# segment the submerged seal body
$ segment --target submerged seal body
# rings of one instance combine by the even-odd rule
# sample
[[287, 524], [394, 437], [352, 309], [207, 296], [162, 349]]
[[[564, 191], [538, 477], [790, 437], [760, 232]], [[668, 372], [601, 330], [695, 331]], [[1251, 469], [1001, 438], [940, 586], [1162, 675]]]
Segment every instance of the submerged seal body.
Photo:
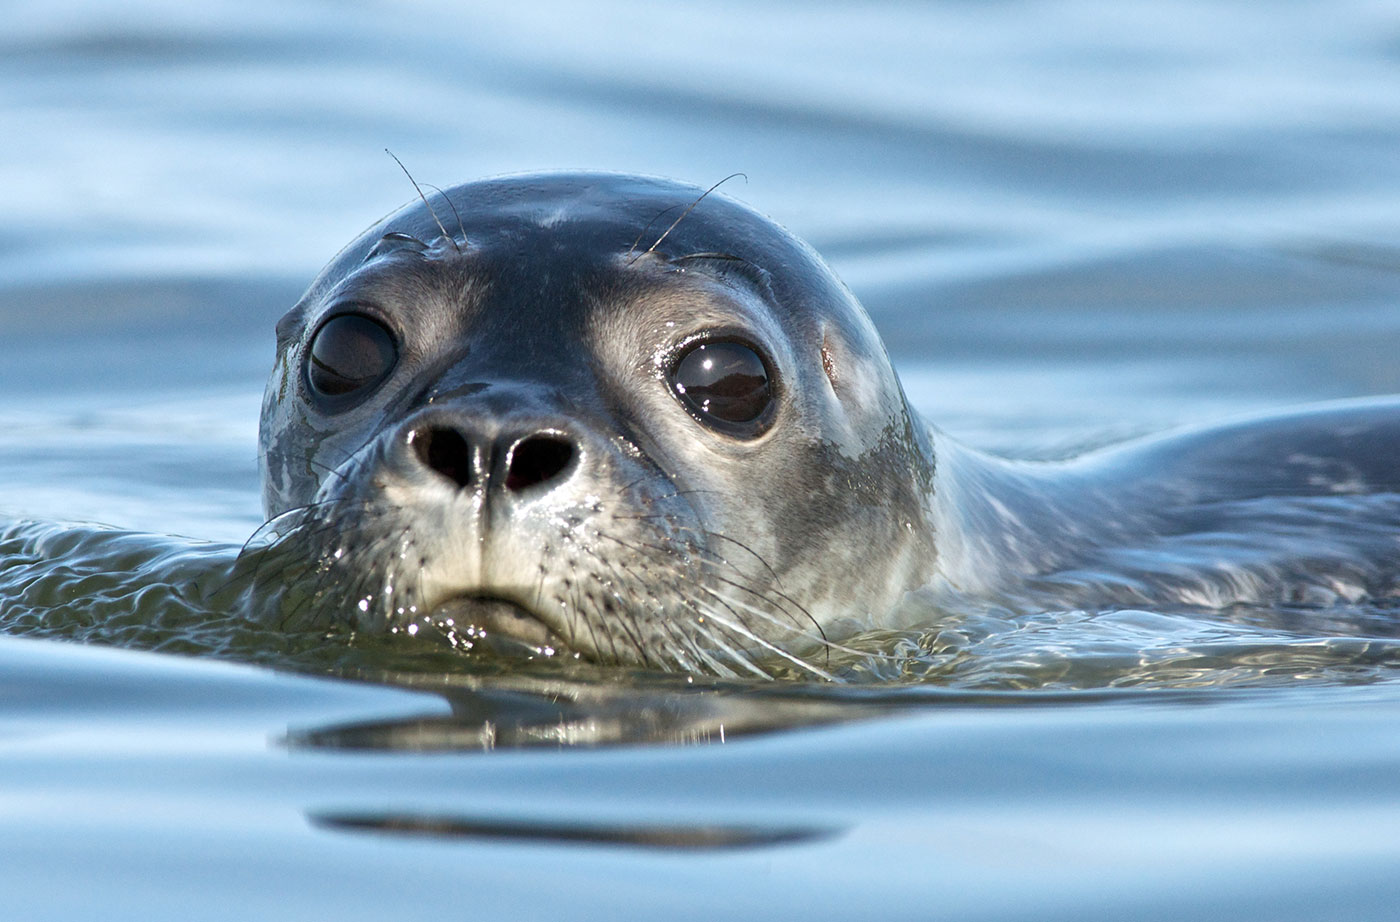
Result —
[[[883, 618], [907, 592], [921, 588], [983, 596], [1225, 605], [1244, 599], [1393, 592], [1395, 449], [1400, 448], [1400, 411], [1392, 404], [1361, 405], [1174, 436], [1058, 464], [1013, 463], [974, 452], [947, 439], [912, 415], [875, 329], [855, 299], [807, 245], [739, 203], [672, 182], [608, 174], [556, 174], [497, 179], [458, 186], [388, 216], [345, 248], [278, 325], [278, 356], [265, 398], [261, 427], [264, 506], [271, 523], [309, 562], [314, 584], [306, 608], [366, 630], [436, 629], [464, 641], [506, 635], [539, 650], [567, 649], [597, 660], [718, 673], [756, 672], [755, 655], [798, 656], [806, 647]], [[1204, 535], [1263, 535], [1214, 572]]]

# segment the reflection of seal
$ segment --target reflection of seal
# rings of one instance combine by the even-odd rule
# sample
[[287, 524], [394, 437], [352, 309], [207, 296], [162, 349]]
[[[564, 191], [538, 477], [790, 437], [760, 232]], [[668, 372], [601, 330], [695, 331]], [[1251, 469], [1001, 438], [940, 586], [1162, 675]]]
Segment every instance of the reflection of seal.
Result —
[[[461, 641], [504, 633], [536, 648], [568, 648], [595, 659], [725, 673], [753, 671], [753, 653], [787, 654], [848, 622], [886, 614], [906, 591], [925, 585], [981, 595], [1033, 594], [1052, 605], [1154, 600], [1214, 606], [1283, 597], [1306, 602], [1384, 591], [1396, 511], [1380, 493], [1347, 506], [1344, 494], [1370, 494], [1393, 481], [1400, 431], [1394, 406], [1360, 406], [1173, 437], [1057, 465], [1014, 464], [963, 449], [913, 419], [873, 327], [855, 300], [808, 247], [750, 210], [714, 194], [687, 212], [697, 191], [654, 179], [582, 174], [510, 178], [453, 187], [436, 210], [418, 202], [389, 217], [347, 247], [278, 326], [279, 356], [265, 399], [262, 427], [265, 511], [315, 560], [314, 609], [337, 612], [363, 629], [439, 629]], [[1209, 536], [1246, 535], [1276, 524], [1269, 538], [1210, 544]]]

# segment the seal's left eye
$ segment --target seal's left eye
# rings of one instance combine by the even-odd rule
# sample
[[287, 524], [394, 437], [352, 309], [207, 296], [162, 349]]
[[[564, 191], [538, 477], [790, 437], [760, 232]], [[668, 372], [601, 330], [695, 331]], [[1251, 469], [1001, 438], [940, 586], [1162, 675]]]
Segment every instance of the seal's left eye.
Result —
[[307, 367], [307, 380], [313, 392], [324, 398], [340, 398], [369, 389], [387, 377], [397, 361], [397, 349], [393, 335], [379, 322], [365, 315], [351, 313], [333, 316], [324, 322], [312, 338]]
[[773, 394], [767, 365], [756, 351], [743, 343], [716, 341], [695, 346], [681, 356], [670, 373], [670, 386], [695, 417], [713, 427], [735, 435], [758, 434], [754, 429], [772, 402]]

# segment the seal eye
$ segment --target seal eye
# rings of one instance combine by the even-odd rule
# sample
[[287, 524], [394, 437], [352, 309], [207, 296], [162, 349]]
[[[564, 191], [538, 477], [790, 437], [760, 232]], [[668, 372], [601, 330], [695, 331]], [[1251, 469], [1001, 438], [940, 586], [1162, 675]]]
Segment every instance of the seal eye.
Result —
[[670, 374], [670, 385], [681, 400], [698, 420], [732, 434], [749, 434], [745, 429], [735, 430], [734, 425], [756, 423], [772, 403], [772, 388], [766, 364], [756, 351], [742, 343], [721, 341], [698, 344], [685, 352], [675, 364]]
[[393, 335], [379, 322], [363, 314], [348, 313], [336, 315], [326, 320], [313, 336], [306, 369], [307, 382], [316, 395], [337, 401], [370, 388], [382, 381], [392, 369], [397, 359], [397, 350]]

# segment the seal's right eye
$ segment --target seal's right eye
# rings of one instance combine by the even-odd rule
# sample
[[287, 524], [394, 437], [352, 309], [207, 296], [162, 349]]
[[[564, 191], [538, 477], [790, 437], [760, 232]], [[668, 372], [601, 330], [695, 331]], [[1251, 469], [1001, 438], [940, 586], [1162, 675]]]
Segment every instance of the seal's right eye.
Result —
[[338, 402], [353, 395], [368, 391], [387, 377], [397, 361], [397, 348], [393, 334], [381, 323], [364, 314], [346, 313], [333, 316], [324, 321], [313, 336], [308, 353], [306, 376], [311, 390], [315, 395]]

